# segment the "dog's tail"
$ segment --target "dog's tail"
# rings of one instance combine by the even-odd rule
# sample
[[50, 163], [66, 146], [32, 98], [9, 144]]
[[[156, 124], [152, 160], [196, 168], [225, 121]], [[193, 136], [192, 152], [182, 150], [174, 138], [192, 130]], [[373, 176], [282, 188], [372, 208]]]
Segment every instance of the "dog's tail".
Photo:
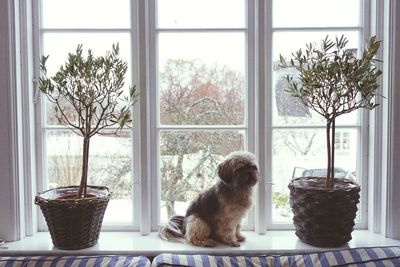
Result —
[[180, 242], [181, 243], [185, 241], [184, 236], [185, 236], [184, 223], [184, 216], [178, 215], [174, 215], [174, 216], [170, 218], [166, 225], [160, 228], [159, 230], [159, 234], [160, 238], [164, 240], [176, 242]]

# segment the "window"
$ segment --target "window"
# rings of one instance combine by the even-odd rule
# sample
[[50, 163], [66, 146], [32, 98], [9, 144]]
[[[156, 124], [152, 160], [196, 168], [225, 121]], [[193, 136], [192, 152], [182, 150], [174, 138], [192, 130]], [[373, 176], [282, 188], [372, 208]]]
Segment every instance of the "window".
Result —
[[[249, 125], [248, 94], [248, 55], [246, 47], [248, 42], [247, 29], [247, 1], [241, 0], [204, 1], [190, 0], [175, 0], [171, 1], [157, 0], [156, 5], [155, 28], [153, 33], [155, 42], [154, 61], [156, 68], [153, 78], [156, 82], [155, 87], [150, 89], [157, 92], [157, 98], [151, 103], [157, 107], [155, 128], [157, 139], [158, 172], [160, 192], [159, 205], [159, 223], [165, 223], [173, 214], [184, 214], [189, 203], [198, 193], [216, 182], [216, 166], [226, 155], [235, 150], [252, 149], [248, 144]], [[220, 16], [229, 4], [230, 12]]]
[[[133, 83], [134, 71], [136, 67], [133, 63], [133, 49], [136, 37], [131, 24], [131, 6], [129, 0], [111, 1], [107, 0], [63, 1], [41, 0], [38, 7], [41, 11], [39, 21], [40, 55], [50, 55], [47, 66], [49, 74], [54, 74], [60, 65], [64, 63], [68, 53], [74, 51], [78, 45], [82, 43], [84, 52], [91, 48], [95, 56], [99, 55], [112, 48], [112, 44], [119, 43], [121, 56], [129, 65], [125, 81], [126, 87]], [[113, 194], [104, 218], [104, 226], [111, 225], [119, 227], [137, 228], [138, 220], [134, 215], [134, 207], [137, 198], [134, 194], [135, 180], [133, 176], [133, 139], [131, 130], [123, 130], [118, 137], [107, 135], [111, 129], [107, 129], [100, 135], [96, 135], [91, 139], [88, 183], [108, 186]], [[42, 168], [39, 170], [43, 189], [62, 186], [79, 184], [81, 173], [81, 163], [82, 139], [69, 129], [59, 124], [53, 115], [54, 106], [42, 96], [37, 105], [37, 111], [41, 118], [40, 122], [41, 127], [37, 130], [38, 142], [42, 147], [41, 164]], [[45, 227], [42, 222], [41, 227]]]
[[338, 151], [338, 152], [342, 152], [349, 151], [350, 149], [350, 132], [349, 132], [345, 131], [347, 132], [336, 132], [335, 135], [335, 149], [339, 150]]
[[[350, 40], [347, 47], [357, 53], [364, 40], [365, 29], [362, 21], [364, 17], [362, 2], [358, 0], [348, 0], [335, 1], [334, 6], [329, 0], [305, 0], [301, 1], [283, 0], [273, 0], [272, 5], [272, 28], [266, 31], [271, 31], [272, 39], [272, 105], [271, 109], [272, 119], [272, 183], [272, 196], [271, 227], [289, 227], [292, 222], [292, 215], [288, 201], [289, 193], [287, 186], [290, 180], [300, 168], [304, 171], [299, 175], [321, 174], [326, 173], [326, 159], [325, 122], [324, 118], [302, 105], [298, 100], [291, 97], [289, 93], [285, 91], [286, 82], [282, 77], [288, 74], [295, 76], [297, 71], [290, 69], [283, 69], [279, 67], [279, 54], [290, 59], [291, 53], [301, 48], [305, 49], [305, 43], [318, 42], [328, 35], [332, 37], [344, 35]], [[338, 117], [337, 124], [337, 134], [334, 138], [338, 141], [336, 154], [341, 154], [336, 157], [335, 168], [344, 172], [354, 174], [358, 182], [362, 183], [363, 164], [361, 156], [363, 152], [360, 141], [362, 134], [366, 129], [363, 125], [363, 118], [361, 110]], [[340, 171], [335, 171], [335, 176], [338, 177]], [[360, 224], [362, 217], [358, 216]], [[329, 5], [329, 12], [326, 11]]]
[[[147, 81], [147, 87], [140, 90], [148, 96], [147, 109], [149, 121], [149, 161], [151, 173], [146, 176], [139, 176], [142, 159], [138, 146], [142, 141], [136, 129], [124, 130], [119, 137], [101, 135], [94, 137], [91, 144], [89, 182], [109, 186], [114, 193], [104, 219], [105, 229], [139, 229], [142, 222], [150, 222], [153, 231], [173, 214], [184, 214], [187, 205], [194, 196], [215, 182], [217, 165], [230, 151], [246, 149], [268, 159], [263, 175], [267, 186], [257, 188], [261, 193], [244, 223], [246, 229], [255, 229], [256, 224], [265, 229], [291, 229], [292, 222], [287, 184], [293, 176], [324, 172], [325, 168], [324, 120], [287, 94], [282, 76], [294, 70], [280, 68], [278, 62], [280, 53], [288, 58], [292, 52], [310, 42], [317, 42], [327, 35], [334, 36], [346, 35], [349, 40], [348, 47], [356, 54], [369, 32], [363, 21], [368, 21], [367, 11], [361, 0], [339, 0], [333, 6], [329, 0], [276, 0], [272, 1], [244, 0], [149, 0], [146, 5], [134, 0], [41, 0], [36, 3], [36, 18], [38, 22], [37, 55], [50, 55], [48, 69], [52, 73], [78, 44], [99, 54], [111, 48], [112, 43], [119, 43], [122, 55], [129, 65], [126, 84], [137, 84], [140, 79]], [[42, 97], [37, 103], [36, 111], [39, 122], [37, 130], [39, 190], [75, 183], [80, 176], [80, 161], [81, 139], [51, 117], [52, 106]], [[366, 150], [362, 146], [366, 133], [367, 114], [357, 111], [341, 117], [337, 122], [336, 146], [340, 155], [336, 160], [337, 172], [365, 184]], [[262, 111], [256, 101], [266, 89], [266, 123], [258, 120]], [[265, 6], [265, 25], [260, 26], [255, 16], [261, 12], [257, 7], [262, 2]], [[257, 45], [260, 38], [265, 38], [266, 53], [257, 59]], [[260, 132], [266, 132], [267, 151], [259, 150]], [[257, 222], [254, 211], [266, 208], [267, 214]], [[366, 224], [365, 214], [359, 213], [357, 225], [363, 228]], [[140, 72], [138, 58], [147, 58], [145, 72]], [[145, 214], [141, 208], [144, 200], [151, 209], [150, 215]], [[257, 75], [266, 75], [265, 84], [256, 84]], [[138, 14], [145, 14], [148, 21], [138, 25]], [[141, 180], [150, 184], [149, 188], [139, 187]], [[139, 112], [134, 112], [135, 122], [139, 126]], [[366, 196], [362, 195], [361, 205], [365, 205]], [[140, 50], [140, 43], [145, 44], [145, 51]]]

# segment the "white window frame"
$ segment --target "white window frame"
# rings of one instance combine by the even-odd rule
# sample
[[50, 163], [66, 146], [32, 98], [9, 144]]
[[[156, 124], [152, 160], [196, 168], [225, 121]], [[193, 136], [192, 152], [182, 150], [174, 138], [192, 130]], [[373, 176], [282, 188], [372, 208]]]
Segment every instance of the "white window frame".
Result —
[[[36, 209], [31, 200], [36, 193], [35, 182], [35, 158], [33, 146], [35, 141], [33, 132], [28, 130], [33, 128], [32, 109], [21, 106], [21, 102], [17, 101], [17, 91], [26, 85], [26, 89], [20, 96], [25, 103], [31, 103], [33, 98], [33, 69], [31, 65], [35, 63], [31, 49], [32, 37], [34, 45], [37, 34], [33, 34], [29, 25], [34, 24], [29, 18], [31, 1], [15, 0], [0, 1], [0, 21], [1, 45], [0, 57], [11, 63], [5, 65], [5, 71], [0, 74], [7, 74], [4, 79], [0, 79], [0, 85], [7, 93], [0, 99], [1, 107], [5, 108], [0, 117], [6, 131], [0, 141], [0, 147], [5, 148], [6, 157], [0, 157], [1, 172], [5, 179], [0, 179], [0, 214], [11, 214], [7, 216], [0, 216], [0, 236], [9, 240], [15, 240], [34, 234]], [[398, 223], [400, 221], [398, 188], [400, 188], [400, 167], [396, 164], [400, 161], [399, 144], [396, 134], [400, 126], [400, 95], [397, 89], [400, 84], [400, 60], [395, 48], [400, 44], [400, 37], [395, 29], [400, 26], [400, 6], [396, 0], [381, 1], [371, 0], [372, 18], [371, 34], [377, 34], [379, 39], [384, 40], [380, 57], [384, 59], [381, 92], [388, 98], [382, 101], [382, 109], [376, 109], [371, 113], [370, 120], [369, 150], [368, 207], [368, 229], [391, 238], [400, 239]], [[141, 215], [140, 228], [142, 233], [150, 232], [150, 221], [154, 221], [150, 215], [150, 196], [152, 192], [150, 182], [149, 152], [150, 140], [148, 119], [148, 87], [149, 83], [147, 57], [149, 57], [146, 13], [138, 12], [139, 30], [139, 50], [146, 53], [139, 53], [138, 83], [141, 94], [141, 103], [136, 107], [142, 111], [140, 118], [140, 138], [141, 164], [135, 171], [139, 172], [141, 193], [140, 198]], [[255, 43], [256, 81], [259, 91], [255, 93], [256, 104], [260, 110], [266, 111], [270, 91], [262, 90], [268, 87], [268, 68], [263, 61], [270, 62], [270, 45], [267, 41], [270, 33], [264, 34], [265, 30], [271, 23], [268, 18], [271, 10], [268, 6], [270, 1], [256, 1], [254, 5], [256, 10], [255, 19], [259, 25], [254, 33], [259, 37]], [[264, 151], [271, 151], [269, 142], [272, 133], [259, 125], [271, 125], [264, 112], [260, 112], [256, 119], [256, 134], [260, 137], [256, 152], [260, 163], [260, 168], [266, 179], [260, 182], [259, 188], [270, 187], [267, 172], [270, 156]], [[261, 234], [266, 232], [266, 207], [259, 205], [256, 209], [256, 231]], [[23, 142], [14, 122], [18, 120], [24, 120], [23, 128], [27, 135]], [[138, 11], [148, 10], [148, 1], [137, 1]], [[258, 190], [256, 198], [257, 202], [263, 201], [268, 191]], [[25, 159], [25, 164], [16, 156], [22, 150], [17, 147], [23, 147], [22, 152]], [[21, 71], [26, 77], [20, 77], [20, 66], [28, 66], [23, 63], [30, 65]], [[17, 170], [22, 170], [30, 177], [29, 181]], [[23, 213], [22, 203], [27, 203]], [[16, 112], [19, 108], [23, 112]], [[21, 186], [24, 179], [25, 186]], [[16, 55], [22, 55], [22, 59]]]
[[[53, 28], [47, 29], [43, 27], [41, 19], [41, 0], [37, 1], [33, 1], [33, 20], [37, 22], [34, 26], [34, 34], [38, 39], [34, 44], [34, 58], [40, 58], [43, 53], [41, 45], [43, 41], [43, 35], [46, 33], [126, 33], [130, 35], [131, 52], [131, 56], [130, 60], [131, 68], [132, 83], [137, 85], [138, 79], [138, 71], [139, 67], [137, 63], [139, 54], [138, 43], [138, 31], [137, 22], [133, 18], [128, 28]], [[45, 97], [39, 91], [37, 81], [39, 74], [39, 62], [34, 60], [34, 69], [35, 91], [34, 96], [36, 123], [36, 144], [37, 148], [36, 152], [37, 176], [37, 188], [41, 191], [47, 188], [46, 179], [46, 163], [44, 159], [46, 148], [46, 132], [50, 130], [69, 130], [67, 126], [53, 125], [47, 125], [43, 113], [45, 102]], [[132, 170], [131, 174], [133, 185], [133, 212], [132, 210], [133, 219], [132, 224], [122, 224], [108, 225], [104, 222], [101, 230], [131, 230], [136, 231], [140, 229], [140, 199], [141, 195], [140, 182], [139, 178], [141, 170], [140, 165], [140, 143], [139, 139], [140, 127], [132, 127], [132, 129], [123, 131], [130, 131], [132, 138]], [[137, 1], [130, 1], [130, 16], [135, 19], [138, 15]], [[140, 121], [140, 112], [139, 114], [140, 104], [134, 106], [133, 121], [139, 125]], [[47, 231], [47, 227], [43, 216], [38, 216], [38, 231]], [[117, 129], [111, 127], [110, 129]]]
[[[343, 30], [357, 30], [361, 31], [362, 27], [330, 27], [272, 28], [272, 1], [261, 1], [249, 0], [246, 17], [247, 28], [229, 29], [208, 29], [196, 28], [174, 29], [156, 29], [156, 0], [151, 0], [145, 3], [133, 1], [131, 5], [131, 14], [139, 19], [131, 21], [130, 33], [133, 45], [138, 44], [138, 48], [132, 47], [132, 62], [136, 62], [140, 54], [143, 59], [143, 49], [139, 53], [139, 48], [146, 49], [148, 64], [139, 61], [138, 72], [133, 73], [134, 80], [144, 85], [139, 87], [142, 100], [146, 95], [147, 100], [134, 108], [143, 112], [135, 118], [140, 122], [140, 127], [135, 127], [134, 138], [134, 159], [147, 154], [147, 157], [140, 162], [136, 161], [134, 168], [134, 177], [140, 177], [140, 182], [135, 180], [135, 205], [134, 218], [141, 218], [135, 221], [132, 230], [140, 229], [144, 234], [159, 229], [160, 198], [159, 155], [159, 133], [163, 130], [245, 130], [247, 142], [246, 148], [259, 156], [260, 170], [265, 179], [258, 186], [255, 208], [256, 212], [249, 215], [249, 225], [244, 229], [251, 230], [256, 229], [260, 233], [264, 233], [268, 229], [293, 229], [293, 224], [280, 224], [272, 222], [272, 169], [264, 166], [272, 166], [272, 155], [266, 151], [271, 151], [272, 145], [272, 133], [274, 129], [302, 128], [323, 129], [325, 127], [296, 126], [272, 126], [272, 113], [268, 111], [272, 108], [272, 64], [267, 64], [272, 61], [272, 37], [274, 32], [284, 31]], [[236, 32], [242, 31], [246, 33], [247, 41], [247, 78], [246, 82], [247, 94], [245, 98], [245, 123], [241, 126], [161, 126], [158, 120], [157, 69], [157, 32]], [[121, 31], [121, 29], [37, 29], [41, 37], [44, 32], [108, 32]], [[37, 156], [39, 164], [38, 177], [43, 177], [44, 163], [40, 161], [43, 152], [39, 151]], [[37, 147], [43, 147], [43, 142], [40, 131], [37, 135]], [[364, 214], [363, 208], [361, 228], [365, 228], [366, 220]], [[257, 112], [256, 96], [259, 96], [258, 108], [267, 112]], [[39, 222], [41, 231], [46, 228], [43, 220]], [[140, 138], [141, 144], [138, 137], [143, 137], [143, 131], [148, 132], [147, 139]], [[37, 120], [43, 122], [39, 107]], [[258, 73], [265, 73], [265, 77], [256, 76], [256, 68]], [[256, 31], [259, 39], [256, 45], [255, 40]], [[350, 125], [360, 131], [361, 126]], [[261, 10], [256, 18], [255, 10]], [[45, 188], [39, 180], [39, 188]], [[147, 18], [143, 18], [143, 13], [148, 14]], [[361, 158], [366, 159], [364, 151]], [[140, 40], [135, 39], [136, 36], [141, 36]], [[119, 228], [111, 227], [111, 231]], [[357, 172], [363, 174], [363, 169]], [[256, 63], [256, 50], [258, 55]], [[258, 88], [255, 81], [257, 77]], [[36, 6], [37, 11], [41, 8]], [[148, 88], [144, 92], [143, 88]], [[358, 223], [356, 227], [361, 227]]]
[[[246, 11], [246, 24], [244, 28], [177, 28], [156, 28], [156, 15], [157, 13], [156, 0], [149, 0], [149, 52], [150, 50], [149, 63], [150, 67], [149, 74], [150, 80], [149, 84], [150, 100], [150, 112], [151, 116], [150, 121], [151, 143], [157, 145], [151, 147], [151, 177], [156, 177], [151, 182], [153, 188], [157, 188], [157, 194], [152, 194], [151, 200], [152, 202], [152, 230], [155, 231], [162, 225], [159, 224], [160, 204], [160, 185], [159, 168], [160, 164], [159, 153], [159, 140], [161, 131], [189, 131], [193, 130], [206, 131], [223, 130], [221, 131], [232, 130], [240, 130], [245, 132], [245, 149], [255, 153], [256, 142], [255, 133], [255, 116], [256, 110], [248, 107], [255, 107], [255, 83], [254, 76], [255, 56], [254, 49], [250, 49], [254, 46], [254, 21], [248, 18], [254, 18], [254, 0], [248, 0]], [[162, 33], [176, 32], [191, 33], [214, 32], [241, 32], [245, 33], [245, 38], [247, 38], [245, 56], [246, 54], [246, 62], [245, 83], [244, 112], [245, 116], [243, 125], [220, 126], [206, 125], [208, 126], [200, 125], [175, 125], [165, 126], [160, 124], [159, 119], [158, 99], [159, 99], [158, 91], [157, 46], [157, 34]], [[254, 209], [252, 209], [248, 217], [248, 224], [243, 226], [243, 230], [254, 230]]]
[[[325, 129], [325, 126], [293, 125], [273, 125], [272, 118], [272, 90], [274, 89], [272, 83], [272, 66], [273, 34], [277, 32], [301, 32], [324, 31], [328, 32], [339, 31], [359, 31], [360, 40], [359, 47], [363, 48], [365, 36], [369, 36], [370, 30], [369, 26], [370, 16], [369, 12], [370, 0], [360, 0], [361, 17], [360, 26], [352, 27], [274, 27], [272, 21], [273, 16], [272, 12], [273, 8], [273, 1], [266, 1], [265, 6], [265, 31], [266, 37], [264, 41], [267, 49], [264, 56], [265, 61], [264, 65], [266, 95], [265, 103], [267, 109], [270, 108], [267, 117], [264, 121], [260, 121], [260, 129], [263, 122], [268, 133], [267, 135], [266, 146], [272, 151], [272, 135], [274, 130], [285, 129]], [[368, 180], [368, 171], [367, 166], [368, 160], [368, 113], [365, 111], [361, 111], [360, 118], [356, 125], [337, 125], [336, 128], [354, 129], [358, 131], [358, 137], [357, 152], [361, 152], [357, 160], [357, 176], [362, 177], [361, 183], [363, 187], [367, 188]], [[272, 168], [266, 169], [267, 185], [267, 199], [270, 204], [266, 208], [266, 217], [267, 219], [266, 226], [268, 230], [281, 229], [294, 229], [294, 225], [286, 223], [274, 223], [272, 220], [272, 188], [273, 184], [272, 177]], [[355, 229], [367, 229], [367, 193], [362, 191], [360, 194], [360, 222], [356, 222]], [[266, 159], [266, 166], [272, 166], [272, 152]], [[260, 86], [259, 91], [263, 90]]]

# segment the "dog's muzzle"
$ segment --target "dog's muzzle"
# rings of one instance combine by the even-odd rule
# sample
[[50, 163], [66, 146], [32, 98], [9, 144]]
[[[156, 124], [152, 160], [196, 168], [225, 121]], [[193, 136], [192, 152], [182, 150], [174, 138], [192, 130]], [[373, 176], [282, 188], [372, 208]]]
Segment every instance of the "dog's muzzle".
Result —
[[247, 184], [250, 186], [255, 186], [253, 185], [257, 184], [258, 181], [260, 177], [258, 173], [256, 173], [249, 175], [249, 176], [247, 180]]

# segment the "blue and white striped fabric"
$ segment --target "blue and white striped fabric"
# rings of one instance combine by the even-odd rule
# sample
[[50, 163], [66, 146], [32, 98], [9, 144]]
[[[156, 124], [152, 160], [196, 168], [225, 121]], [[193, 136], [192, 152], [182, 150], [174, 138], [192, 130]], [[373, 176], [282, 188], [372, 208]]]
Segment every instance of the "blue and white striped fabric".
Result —
[[152, 263], [152, 267], [171, 266], [178, 266], [215, 267], [213, 266], [222, 267], [234, 266], [243, 267], [257, 266], [286, 267], [324, 267], [337, 266], [372, 267], [384, 267], [391, 266], [395, 267], [400, 266], [400, 247], [376, 247], [374, 248], [363, 248], [340, 250], [336, 250], [317, 253], [285, 256], [217, 256], [205, 255], [189, 255], [167, 254], [161, 254], [155, 257]]
[[0, 267], [107, 267], [147, 267], [151, 266], [151, 262], [147, 257], [141, 256], [122, 256], [118, 255], [108, 256], [101, 255], [103, 256], [50, 256], [14, 257], [16, 256], [10, 257], [4, 256], [0, 258]]

